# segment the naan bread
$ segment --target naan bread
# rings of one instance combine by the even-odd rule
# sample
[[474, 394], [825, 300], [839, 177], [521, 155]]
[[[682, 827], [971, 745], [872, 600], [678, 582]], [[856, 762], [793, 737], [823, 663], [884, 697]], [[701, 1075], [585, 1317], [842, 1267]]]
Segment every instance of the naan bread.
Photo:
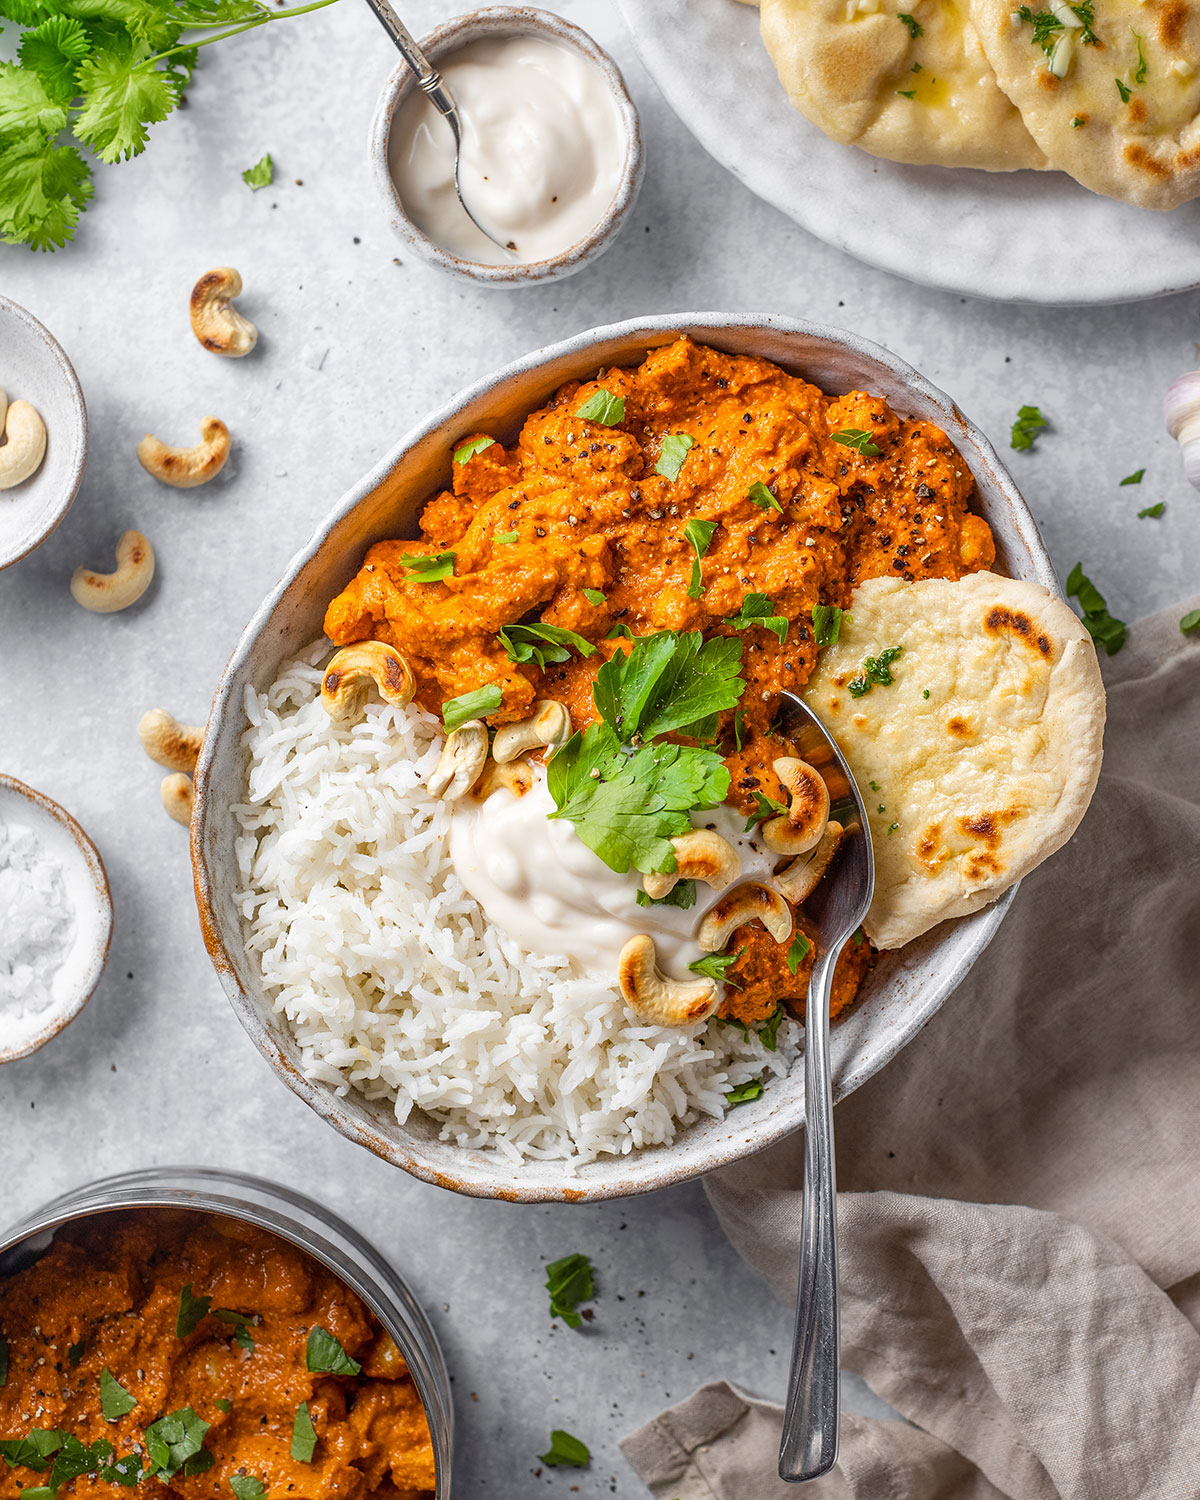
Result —
[[[1047, 7], [1045, 45], [1060, 49], [1051, 72], [1051, 59], [1035, 37], [1036, 4], [1026, 8], [1031, 19], [1023, 19], [1012, 0], [970, 0], [973, 17], [1000, 86], [1018, 107], [1030, 133], [1052, 163], [1094, 191], [1151, 209], [1170, 209], [1200, 194], [1200, 8], [1191, 0], [1094, 0], [1094, 5], [1058, 3]], [[1067, 22], [1061, 28], [1047, 27], [1057, 19]], [[1088, 28], [1078, 24], [1095, 12]]]
[[[1072, 835], [1092, 797], [1101, 763], [1105, 700], [1095, 649], [1081, 622], [1065, 603], [1040, 586], [978, 571], [957, 581], [872, 578], [858, 587], [837, 644], [823, 649], [804, 698], [840, 744], [868, 806], [875, 861], [875, 897], [863, 928], [880, 948], [899, 948], [940, 922], [984, 907], [1062, 845]], [[847, 686], [869, 658], [894, 645], [904, 649], [890, 666], [894, 681], [853, 697]]]
[[876, 156], [907, 163], [975, 167], [998, 171], [1047, 166], [1046, 160], [996, 80], [962, 0], [912, 0], [913, 29], [886, 0], [760, 0], [763, 40], [793, 105], [835, 141], [858, 146]]

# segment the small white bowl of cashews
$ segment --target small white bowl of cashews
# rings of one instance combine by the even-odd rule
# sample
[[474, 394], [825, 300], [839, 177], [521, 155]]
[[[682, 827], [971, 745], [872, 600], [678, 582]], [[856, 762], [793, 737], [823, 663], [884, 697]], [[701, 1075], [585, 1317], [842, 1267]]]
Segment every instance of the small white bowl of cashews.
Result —
[[80, 485], [86, 457], [88, 417], [76, 374], [58, 342], [38, 320], [19, 305], [0, 295], [0, 569], [6, 568], [34, 550], [56, 527], [69, 510]]

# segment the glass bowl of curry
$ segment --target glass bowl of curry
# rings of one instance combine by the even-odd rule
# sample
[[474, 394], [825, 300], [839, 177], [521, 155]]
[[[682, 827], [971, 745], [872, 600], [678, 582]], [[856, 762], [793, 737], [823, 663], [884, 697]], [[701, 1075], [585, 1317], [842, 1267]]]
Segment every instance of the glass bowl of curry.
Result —
[[25, 1219], [0, 1240], [0, 1494], [53, 1500], [64, 1487], [78, 1499], [109, 1500], [151, 1483], [184, 1500], [233, 1495], [239, 1500], [436, 1500], [449, 1495], [453, 1420], [447, 1374], [433, 1330], [406, 1284], [365, 1240], [317, 1204], [280, 1186], [240, 1174], [164, 1167], [115, 1177], [74, 1190]]
[[[441, 703], [477, 688], [483, 669], [519, 718], [539, 686], [508, 659], [482, 660], [448, 616], [465, 606], [494, 542], [514, 595], [487, 602], [499, 625], [572, 594], [579, 614], [553, 622], [593, 638], [591, 613], [603, 612], [603, 628], [710, 630], [758, 591], [795, 624], [817, 599], [808, 574], [835, 555], [847, 598], [855, 580], [882, 574], [954, 577], [979, 565], [1055, 588], [1052, 569], [1031, 517], [992, 447], [949, 398], [895, 356], [855, 335], [786, 319], [697, 314], [649, 318], [590, 331], [513, 364], [467, 391], [414, 430], [342, 501], [247, 628], [217, 693], [198, 773], [193, 855], [198, 903], [210, 955], [244, 1025], [287, 1084], [336, 1127], [416, 1175], [460, 1191], [523, 1201], [595, 1199], [649, 1190], [702, 1174], [760, 1149], [803, 1124], [803, 1083], [797, 1068], [738, 1110], [688, 1126], [671, 1144], [589, 1162], [567, 1173], [559, 1162], [510, 1163], [494, 1152], [439, 1140], [435, 1125], [415, 1112], [402, 1126], [377, 1102], [306, 1076], [293, 1038], [266, 993], [236, 904], [238, 826], [228, 810], [244, 796], [247, 762], [242, 740], [246, 694], [265, 691], [280, 667], [326, 630], [333, 641], [377, 636], [388, 618], [400, 626], [418, 677]], [[836, 473], [810, 476], [813, 535], [784, 535], [771, 499], [724, 521], [717, 545], [657, 547], [657, 527], [683, 533], [687, 515], [670, 515], [671, 496], [646, 473], [687, 463], [726, 461], [749, 478], [788, 437], [770, 404], [716, 400], [726, 358], [775, 365], [785, 377], [802, 377], [846, 442], [833, 454], [850, 468], [869, 469], [870, 448], [904, 438], [905, 483], [936, 472], [939, 531], [922, 530], [920, 552], [893, 531], [883, 473], [864, 474], [866, 500], [834, 544], [816, 538], [846, 506]], [[957, 985], [996, 930], [1012, 893], [985, 910], [950, 923], [874, 964], [834, 1033], [835, 1097], [860, 1085], [914, 1035]], [[786, 651], [760, 629], [743, 652], [747, 736], [732, 754], [737, 782], [759, 776], [773, 695], [781, 685], [800, 686], [815, 653], [810, 638], [790, 632]], [[541, 450], [571, 475], [576, 499], [552, 519], [501, 534], [483, 514], [518, 466], [538, 467]], [[451, 552], [485, 561], [444, 610], [402, 585], [387, 566], [394, 554]], [[638, 422], [615, 422], [584, 446], [563, 444], [556, 428], [577, 401], [626, 400]], [[595, 672], [573, 662], [555, 666], [549, 694], [584, 718]], [[641, 561], [629, 577], [603, 567], [609, 531], [625, 529], [620, 546]], [[699, 383], [713, 398], [704, 429], [680, 413]], [[510, 561], [529, 530], [530, 555], [523, 569]], [[688, 586], [693, 555], [703, 578], [699, 599]], [[442, 653], [433, 644], [441, 633], [462, 648]], [[678, 452], [680, 428], [701, 435]], [[560, 571], [573, 587], [555, 592]]]

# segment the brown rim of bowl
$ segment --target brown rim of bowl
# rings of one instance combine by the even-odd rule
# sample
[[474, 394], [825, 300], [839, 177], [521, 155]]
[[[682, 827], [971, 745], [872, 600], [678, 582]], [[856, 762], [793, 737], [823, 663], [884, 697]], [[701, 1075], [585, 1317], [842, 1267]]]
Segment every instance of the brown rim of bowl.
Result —
[[31, 1055], [63, 1031], [89, 1001], [102, 976], [110, 952], [114, 920], [114, 907], [106, 869], [96, 846], [75, 818], [54, 800], [10, 775], [0, 773], [0, 786], [16, 792], [51, 817], [69, 833], [78, 847], [91, 876], [98, 906], [103, 914], [103, 939], [86, 974], [78, 995], [71, 1005], [58, 1012], [29, 1043], [16, 1050], [7, 1051], [0, 1047], [0, 1065]]
[[86, 404], [76, 372], [61, 345], [45, 326], [25, 308], [0, 294], [0, 317], [8, 313], [24, 324], [45, 346], [66, 385], [78, 418], [78, 439], [77, 452], [71, 468], [64, 501], [47, 528], [21, 552], [0, 563], [0, 572], [28, 556], [48, 539], [70, 511], [79, 490], [86, 462], [88, 447], [88, 425]]
[[617, 106], [626, 140], [626, 156], [616, 193], [594, 228], [582, 239], [555, 256], [540, 260], [493, 266], [454, 255], [425, 234], [409, 216], [390, 171], [389, 157], [390, 135], [396, 112], [415, 86], [415, 77], [403, 61], [394, 69], [381, 90], [371, 124], [369, 150], [375, 182], [390, 212], [392, 227], [410, 247], [430, 263], [475, 282], [511, 288], [572, 274], [603, 252], [617, 237], [635, 203], [644, 170], [644, 151], [639, 116], [616, 62], [588, 33], [563, 17], [534, 7], [490, 6], [446, 21], [421, 40], [421, 46], [434, 62], [455, 47], [489, 36], [528, 32], [547, 35], [581, 53], [602, 71]]

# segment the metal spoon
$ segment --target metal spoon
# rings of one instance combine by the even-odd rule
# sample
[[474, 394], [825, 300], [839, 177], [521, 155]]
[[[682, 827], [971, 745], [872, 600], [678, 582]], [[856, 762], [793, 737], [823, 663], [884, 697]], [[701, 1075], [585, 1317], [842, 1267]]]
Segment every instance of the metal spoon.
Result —
[[805, 1166], [802, 1205], [799, 1278], [792, 1358], [779, 1464], [780, 1478], [790, 1482], [805, 1481], [826, 1473], [837, 1461], [839, 1418], [839, 1324], [835, 1181], [829, 1041], [829, 1005], [836, 962], [844, 946], [863, 921], [872, 899], [874, 872], [869, 826], [863, 801], [845, 759], [816, 716], [798, 697], [782, 693], [783, 730], [797, 745], [800, 756], [821, 773], [830, 787], [831, 814], [846, 830], [829, 872], [805, 904], [806, 914], [817, 922], [816, 957], [810, 978], [805, 1022]]
[[447, 122], [453, 134], [455, 147], [454, 180], [456, 195], [465, 213], [485, 237], [511, 255], [517, 252], [516, 244], [502, 242], [473, 213], [464, 198], [460, 179], [462, 148], [461, 122], [457, 106], [439, 71], [434, 67], [387, 0], [366, 0], [370, 7], [414, 74], [418, 86]]

